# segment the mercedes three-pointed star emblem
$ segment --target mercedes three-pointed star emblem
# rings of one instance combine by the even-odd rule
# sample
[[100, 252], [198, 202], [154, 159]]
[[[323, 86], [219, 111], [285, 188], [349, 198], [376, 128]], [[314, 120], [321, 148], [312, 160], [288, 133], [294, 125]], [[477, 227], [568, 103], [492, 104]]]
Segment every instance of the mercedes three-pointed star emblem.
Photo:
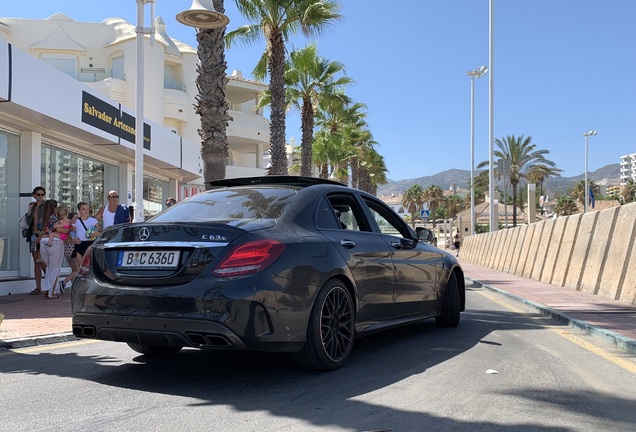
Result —
[[139, 232], [139, 239], [142, 241], [146, 241], [150, 236], [150, 232], [148, 228], [146, 227], [142, 227]]

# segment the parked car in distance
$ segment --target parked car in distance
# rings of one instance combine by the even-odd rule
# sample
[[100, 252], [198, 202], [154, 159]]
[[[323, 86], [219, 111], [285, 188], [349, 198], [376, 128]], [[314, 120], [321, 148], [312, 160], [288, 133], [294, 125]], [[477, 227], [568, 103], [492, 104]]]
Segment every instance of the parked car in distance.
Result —
[[[457, 326], [466, 303], [463, 271], [455, 257], [421, 240], [402, 218], [375, 196], [326, 180], [285, 175], [212, 181], [214, 189], [197, 194], [170, 207], [146, 221], [114, 226], [104, 231], [87, 252], [72, 288], [73, 333], [78, 337], [127, 343], [132, 349], [146, 355], [174, 354], [184, 347], [289, 352], [300, 367], [317, 370], [332, 370], [342, 367], [350, 357], [356, 337], [434, 317], [438, 326]], [[427, 241], [431, 231], [420, 231], [420, 238]]]

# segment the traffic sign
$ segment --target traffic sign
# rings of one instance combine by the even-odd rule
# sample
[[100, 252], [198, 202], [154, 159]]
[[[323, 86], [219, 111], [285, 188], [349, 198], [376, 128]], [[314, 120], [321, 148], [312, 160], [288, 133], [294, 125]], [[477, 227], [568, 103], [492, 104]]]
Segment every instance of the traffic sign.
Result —
[[420, 218], [423, 219], [428, 219], [430, 216], [430, 210], [426, 209], [427, 210], [420, 210]]

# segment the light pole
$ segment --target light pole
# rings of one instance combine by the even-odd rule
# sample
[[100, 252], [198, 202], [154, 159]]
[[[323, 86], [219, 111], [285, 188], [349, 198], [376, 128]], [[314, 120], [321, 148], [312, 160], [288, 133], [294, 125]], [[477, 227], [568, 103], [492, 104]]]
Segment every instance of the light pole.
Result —
[[483, 76], [489, 71], [485, 66], [482, 66], [477, 69], [469, 71], [465, 74], [471, 77], [471, 171], [470, 184], [471, 192], [470, 190], [471, 198], [471, 235], [475, 234], [475, 207], [474, 184], [474, 80]]
[[592, 130], [582, 134], [585, 138], [585, 162], [584, 185], [585, 195], [584, 212], [587, 213], [588, 211], [589, 196], [588, 173], [588, 137], [597, 135], [597, 130]]
[[490, 72], [489, 79], [489, 189], [490, 203], [489, 207], [490, 217], [490, 232], [495, 232], [498, 228], [498, 214], [495, 207], [494, 192], [494, 0], [489, 0], [489, 68]]
[[[144, 222], [144, 216], [143, 182], [144, 164], [143, 154], [144, 150], [143, 141], [144, 143], [144, 34], [150, 34], [151, 38], [150, 42], [152, 47], [154, 40], [154, 36], [155, 0], [136, 0], [137, 6], [136, 46], [137, 63], [136, 64], [136, 105], [135, 128], [135, 209], [133, 222]], [[151, 5], [151, 28], [144, 28], [144, 8], [147, 3]]]

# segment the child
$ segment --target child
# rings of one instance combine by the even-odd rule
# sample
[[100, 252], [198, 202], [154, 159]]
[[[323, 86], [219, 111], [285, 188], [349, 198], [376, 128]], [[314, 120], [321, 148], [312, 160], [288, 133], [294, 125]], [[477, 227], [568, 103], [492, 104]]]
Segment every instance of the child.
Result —
[[54, 230], [49, 231], [48, 236], [48, 241], [45, 246], [51, 247], [53, 243], [53, 239], [57, 237], [58, 238], [63, 241], [65, 241], [69, 235], [69, 232], [71, 228], [71, 222], [68, 216], [68, 210], [64, 208], [58, 208], [57, 214], [59, 221], [54, 224]]

